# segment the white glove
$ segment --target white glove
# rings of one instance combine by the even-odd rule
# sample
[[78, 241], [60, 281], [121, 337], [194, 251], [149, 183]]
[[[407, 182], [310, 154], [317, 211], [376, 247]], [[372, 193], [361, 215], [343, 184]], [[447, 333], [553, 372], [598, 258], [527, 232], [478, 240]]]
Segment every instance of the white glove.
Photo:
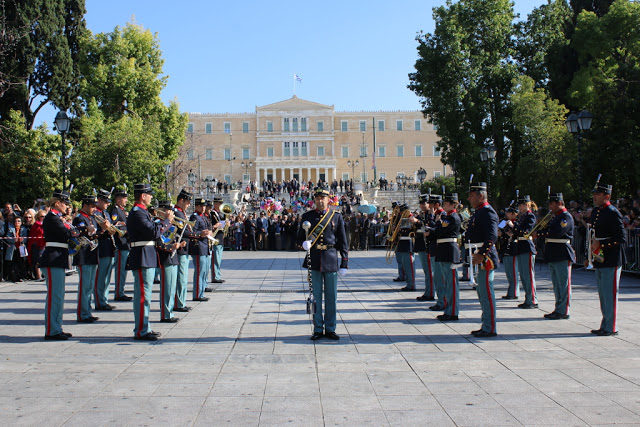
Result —
[[312, 243], [310, 240], [305, 240], [307, 241], [303, 241], [302, 246], [302, 247], [305, 251], [309, 251], [311, 247]]
[[339, 276], [342, 277], [346, 276], [348, 272], [348, 269], [344, 268], [340, 268], [338, 272]]

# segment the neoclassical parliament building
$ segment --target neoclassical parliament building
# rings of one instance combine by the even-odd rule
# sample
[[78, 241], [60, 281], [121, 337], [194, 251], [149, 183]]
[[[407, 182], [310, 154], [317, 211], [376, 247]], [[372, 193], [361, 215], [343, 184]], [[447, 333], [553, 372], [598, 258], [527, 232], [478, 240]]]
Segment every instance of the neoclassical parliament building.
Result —
[[188, 172], [180, 180], [189, 186], [203, 189], [202, 182], [214, 180], [231, 182], [255, 180], [260, 185], [265, 180], [281, 181], [295, 178], [301, 181], [325, 181], [354, 179], [354, 183], [374, 180], [374, 164], [377, 179], [384, 178], [393, 183], [398, 175], [412, 177], [417, 182], [416, 172], [422, 167], [427, 171], [427, 179], [452, 172], [440, 159], [436, 132], [419, 111], [367, 111], [343, 112], [335, 111], [334, 107], [301, 99], [295, 96], [289, 99], [256, 108], [254, 113], [233, 114], [190, 113], [186, 139], [182, 152], [183, 159], [189, 166]]

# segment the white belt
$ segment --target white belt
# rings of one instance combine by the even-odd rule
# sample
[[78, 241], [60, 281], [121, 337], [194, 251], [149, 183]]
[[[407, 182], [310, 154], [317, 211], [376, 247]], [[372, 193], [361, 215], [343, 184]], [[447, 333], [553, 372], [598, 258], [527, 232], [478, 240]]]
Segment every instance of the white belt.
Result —
[[517, 240], [520, 241], [525, 241], [532, 240], [532, 237], [518, 237]]
[[596, 237], [595, 240], [600, 241], [602, 241], [610, 239], [612, 237], [602, 237], [600, 238]]
[[68, 244], [59, 242], [46, 242], [45, 245], [45, 247], [52, 247], [68, 249]]
[[137, 247], [151, 246], [155, 246], [155, 242], [153, 241], [139, 241], [137, 242], [131, 242], [130, 245], [132, 248]]
[[417, 231], [415, 232], [423, 233], [425, 232], [425, 228], [424, 227], [417, 229]]
[[545, 238], [545, 243], [557, 243], [566, 244], [570, 244], [570, 240], [568, 239], [549, 238]]
[[473, 248], [475, 249], [480, 248], [485, 244], [483, 243], [465, 243], [465, 248]]
[[399, 240], [411, 240], [411, 237], [407, 236], [403, 236], [399, 237]]
[[436, 241], [438, 244], [443, 243], [457, 243], [457, 238], [444, 238], [440, 239], [436, 239], [438, 240]]

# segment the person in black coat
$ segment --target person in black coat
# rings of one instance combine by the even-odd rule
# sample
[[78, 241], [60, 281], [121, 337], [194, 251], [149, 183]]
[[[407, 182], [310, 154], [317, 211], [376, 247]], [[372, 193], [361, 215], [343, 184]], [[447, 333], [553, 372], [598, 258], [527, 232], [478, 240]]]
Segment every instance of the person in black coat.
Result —
[[[92, 316], [91, 309], [91, 303], [92, 295], [95, 290], [99, 257], [99, 251], [87, 245], [80, 248], [73, 259], [73, 265], [78, 266], [79, 276], [79, 283], [77, 309], [76, 315], [78, 323], [92, 323], [98, 320], [98, 317]], [[73, 220], [73, 224], [80, 232], [80, 236], [91, 241], [97, 240], [97, 233], [98, 227], [97, 222], [93, 216], [95, 212], [97, 203], [97, 197], [93, 195], [85, 195], [82, 200], [82, 206], [78, 214]]]
[[251, 213], [244, 223], [244, 227], [245, 235], [247, 238], [247, 242], [248, 250], [255, 251], [257, 250], [256, 245], [256, 234], [258, 229], [254, 213]]
[[516, 248], [517, 267], [520, 280], [525, 291], [525, 301], [517, 306], [520, 308], [527, 309], [538, 308], [537, 296], [534, 270], [535, 264], [536, 248], [531, 236], [527, 236], [534, 228], [536, 224], [536, 217], [532, 210], [532, 203], [530, 196], [526, 195], [518, 199], [518, 206], [519, 212], [518, 219], [513, 228], [513, 233], [514, 237], [517, 241]]

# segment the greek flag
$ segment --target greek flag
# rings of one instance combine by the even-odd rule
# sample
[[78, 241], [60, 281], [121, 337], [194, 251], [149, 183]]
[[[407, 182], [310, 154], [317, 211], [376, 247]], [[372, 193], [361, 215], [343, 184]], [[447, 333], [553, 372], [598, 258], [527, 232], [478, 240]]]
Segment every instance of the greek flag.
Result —
[[299, 81], [297, 82], [302, 82], [302, 78], [296, 74], [294, 72], [294, 80]]

